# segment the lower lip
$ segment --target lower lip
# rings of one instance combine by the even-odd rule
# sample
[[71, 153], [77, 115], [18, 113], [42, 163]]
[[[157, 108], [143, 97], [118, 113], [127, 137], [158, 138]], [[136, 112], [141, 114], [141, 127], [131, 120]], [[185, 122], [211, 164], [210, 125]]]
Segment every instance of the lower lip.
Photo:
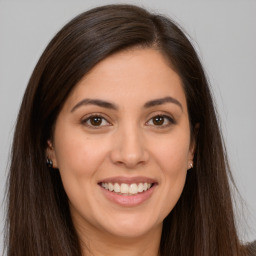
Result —
[[155, 189], [156, 185], [155, 183], [151, 188], [144, 192], [136, 194], [137, 195], [123, 195], [117, 194], [114, 192], [112, 192], [101, 187], [103, 193], [107, 199], [121, 206], [130, 207], [136, 206], [141, 204], [150, 198]]

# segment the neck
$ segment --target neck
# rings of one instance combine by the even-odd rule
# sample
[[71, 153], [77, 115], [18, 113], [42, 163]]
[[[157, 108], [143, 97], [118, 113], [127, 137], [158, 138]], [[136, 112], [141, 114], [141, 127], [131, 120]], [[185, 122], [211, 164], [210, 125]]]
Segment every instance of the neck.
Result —
[[159, 249], [161, 236], [162, 226], [160, 226], [146, 233], [139, 237], [118, 237], [104, 232], [104, 231], [96, 233], [89, 232], [78, 231], [82, 247], [82, 251], [84, 256], [138, 256], [159, 256]]

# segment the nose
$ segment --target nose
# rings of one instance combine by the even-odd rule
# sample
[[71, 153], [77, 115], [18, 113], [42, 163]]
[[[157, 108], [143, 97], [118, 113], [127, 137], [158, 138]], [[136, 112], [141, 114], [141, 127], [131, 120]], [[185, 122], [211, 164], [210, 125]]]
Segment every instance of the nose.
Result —
[[135, 168], [140, 165], [144, 165], [149, 159], [149, 154], [146, 148], [145, 141], [143, 140], [143, 136], [138, 129], [130, 127], [117, 132], [117, 133], [113, 139], [113, 147], [110, 154], [111, 161], [115, 164], [124, 166], [126, 168], [131, 169]]

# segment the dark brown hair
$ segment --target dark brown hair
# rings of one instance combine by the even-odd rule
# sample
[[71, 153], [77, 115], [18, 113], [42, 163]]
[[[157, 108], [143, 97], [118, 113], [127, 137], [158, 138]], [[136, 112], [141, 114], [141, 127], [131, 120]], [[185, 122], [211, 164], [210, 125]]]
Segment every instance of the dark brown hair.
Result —
[[188, 107], [192, 136], [196, 124], [200, 124], [197, 134], [197, 142], [193, 169], [188, 172], [184, 189], [177, 204], [164, 221], [160, 249], [161, 256], [172, 255], [179, 255], [214, 256], [218, 255], [233, 256], [244, 256], [243, 248], [240, 244], [235, 225], [229, 182], [230, 174], [209, 86], [199, 59], [190, 42], [175, 22], [161, 15], [156, 15], [136, 6], [126, 5], [109, 5], [90, 10], [76, 17], [60, 30], [49, 44], [39, 60], [31, 77], [24, 96], [18, 117], [13, 143], [9, 180], [7, 231], [7, 256], [14, 256], [20, 255], [29, 256], [77, 256], [81, 255], [79, 239], [71, 219], [67, 196], [62, 185], [61, 179], [58, 171], [47, 168], [45, 153], [48, 139], [52, 137], [55, 121], [65, 101], [80, 79], [99, 62], [115, 52], [134, 47], [151, 47], [161, 52], [169, 61], [182, 80]]

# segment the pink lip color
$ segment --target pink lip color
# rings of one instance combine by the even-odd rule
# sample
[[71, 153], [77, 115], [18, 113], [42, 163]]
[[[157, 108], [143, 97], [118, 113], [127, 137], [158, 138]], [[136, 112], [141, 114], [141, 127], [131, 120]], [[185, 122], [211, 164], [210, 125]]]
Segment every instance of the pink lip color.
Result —
[[156, 187], [156, 184], [146, 191], [139, 193], [135, 195], [131, 195], [127, 196], [118, 194], [114, 192], [112, 192], [101, 187], [103, 193], [107, 199], [121, 206], [127, 207], [131, 207], [136, 206], [141, 204], [145, 201], [150, 198]]

